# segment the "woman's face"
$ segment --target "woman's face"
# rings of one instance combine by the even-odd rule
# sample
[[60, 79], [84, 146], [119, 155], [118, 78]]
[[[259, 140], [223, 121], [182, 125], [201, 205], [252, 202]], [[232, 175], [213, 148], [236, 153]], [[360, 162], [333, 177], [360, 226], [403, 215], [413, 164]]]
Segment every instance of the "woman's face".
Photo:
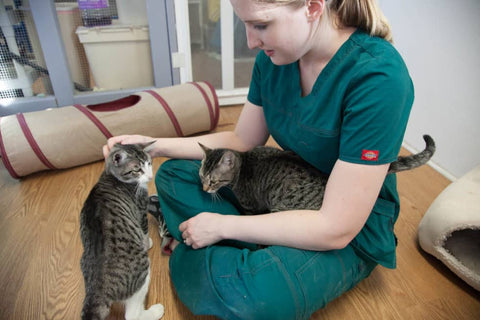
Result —
[[259, 3], [253, 0], [231, 0], [232, 5], [237, 16], [245, 23], [248, 45], [250, 49], [259, 48], [264, 51], [266, 55], [270, 57], [273, 63], [279, 65], [289, 64], [298, 60], [309, 50], [309, 39], [311, 38], [312, 24], [308, 21], [305, 6], [295, 9], [289, 6], [280, 6], [273, 4], [263, 3]]

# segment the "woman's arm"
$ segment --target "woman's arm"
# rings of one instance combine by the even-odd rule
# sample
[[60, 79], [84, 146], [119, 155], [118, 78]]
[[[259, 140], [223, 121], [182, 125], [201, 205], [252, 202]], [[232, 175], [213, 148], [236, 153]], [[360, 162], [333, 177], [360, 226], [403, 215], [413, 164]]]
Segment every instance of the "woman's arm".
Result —
[[229, 131], [213, 133], [194, 137], [166, 138], [158, 138], [136, 135], [127, 135], [117, 136], [109, 139], [107, 143], [103, 148], [104, 157], [106, 157], [115, 143], [129, 144], [138, 143], [145, 143], [154, 140], [156, 141], [149, 151], [152, 156], [159, 156], [172, 158], [191, 159], [202, 159], [203, 153], [197, 142], [199, 142], [211, 148], [227, 147], [233, 149], [241, 151], [248, 150], [258, 145], [263, 145], [267, 141], [269, 134], [266, 124], [262, 108], [247, 101], [244, 106], [234, 131]]
[[186, 221], [180, 225], [183, 238], [187, 238], [187, 243], [194, 248], [200, 248], [224, 239], [233, 239], [267, 245], [280, 245], [309, 250], [326, 250], [343, 248], [356, 236], [366, 222], [376, 200], [388, 169], [388, 164], [382, 165], [371, 165], [353, 164], [338, 160], [331, 174], [327, 185], [322, 207], [319, 211], [311, 210], [295, 210], [252, 216], [243, 216], [221, 215], [210, 213], [203, 213]]

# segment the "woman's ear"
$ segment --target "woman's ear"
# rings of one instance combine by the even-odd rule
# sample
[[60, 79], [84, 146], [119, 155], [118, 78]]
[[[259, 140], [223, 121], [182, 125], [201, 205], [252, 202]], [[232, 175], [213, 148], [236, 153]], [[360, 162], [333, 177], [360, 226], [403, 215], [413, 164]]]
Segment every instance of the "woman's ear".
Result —
[[305, 4], [306, 15], [308, 20], [309, 21], [313, 21], [318, 19], [322, 14], [324, 10], [325, 4], [325, 0], [307, 0]]

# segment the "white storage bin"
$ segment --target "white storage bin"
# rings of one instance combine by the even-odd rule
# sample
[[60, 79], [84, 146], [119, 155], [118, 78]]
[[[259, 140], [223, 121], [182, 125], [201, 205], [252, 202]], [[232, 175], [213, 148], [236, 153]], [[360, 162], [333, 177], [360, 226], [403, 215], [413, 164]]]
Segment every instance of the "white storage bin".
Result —
[[79, 27], [76, 32], [80, 41], [84, 47], [96, 87], [100, 89], [116, 89], [131, 88], [153, 86], [153, 75], [148, 27], [136, 26], [113, 26], [106, 26], [89, 28], [85, 27]]

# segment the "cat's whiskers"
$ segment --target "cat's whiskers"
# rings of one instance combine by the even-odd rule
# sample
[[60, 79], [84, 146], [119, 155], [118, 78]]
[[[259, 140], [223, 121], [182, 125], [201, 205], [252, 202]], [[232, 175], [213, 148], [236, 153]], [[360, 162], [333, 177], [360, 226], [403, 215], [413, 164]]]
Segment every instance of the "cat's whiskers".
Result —
[[223, 200], [222, 196], [217, 192], [213, 192], [215, 193], [210, 193], [212, 200], [213, 203], [220, 202]]

